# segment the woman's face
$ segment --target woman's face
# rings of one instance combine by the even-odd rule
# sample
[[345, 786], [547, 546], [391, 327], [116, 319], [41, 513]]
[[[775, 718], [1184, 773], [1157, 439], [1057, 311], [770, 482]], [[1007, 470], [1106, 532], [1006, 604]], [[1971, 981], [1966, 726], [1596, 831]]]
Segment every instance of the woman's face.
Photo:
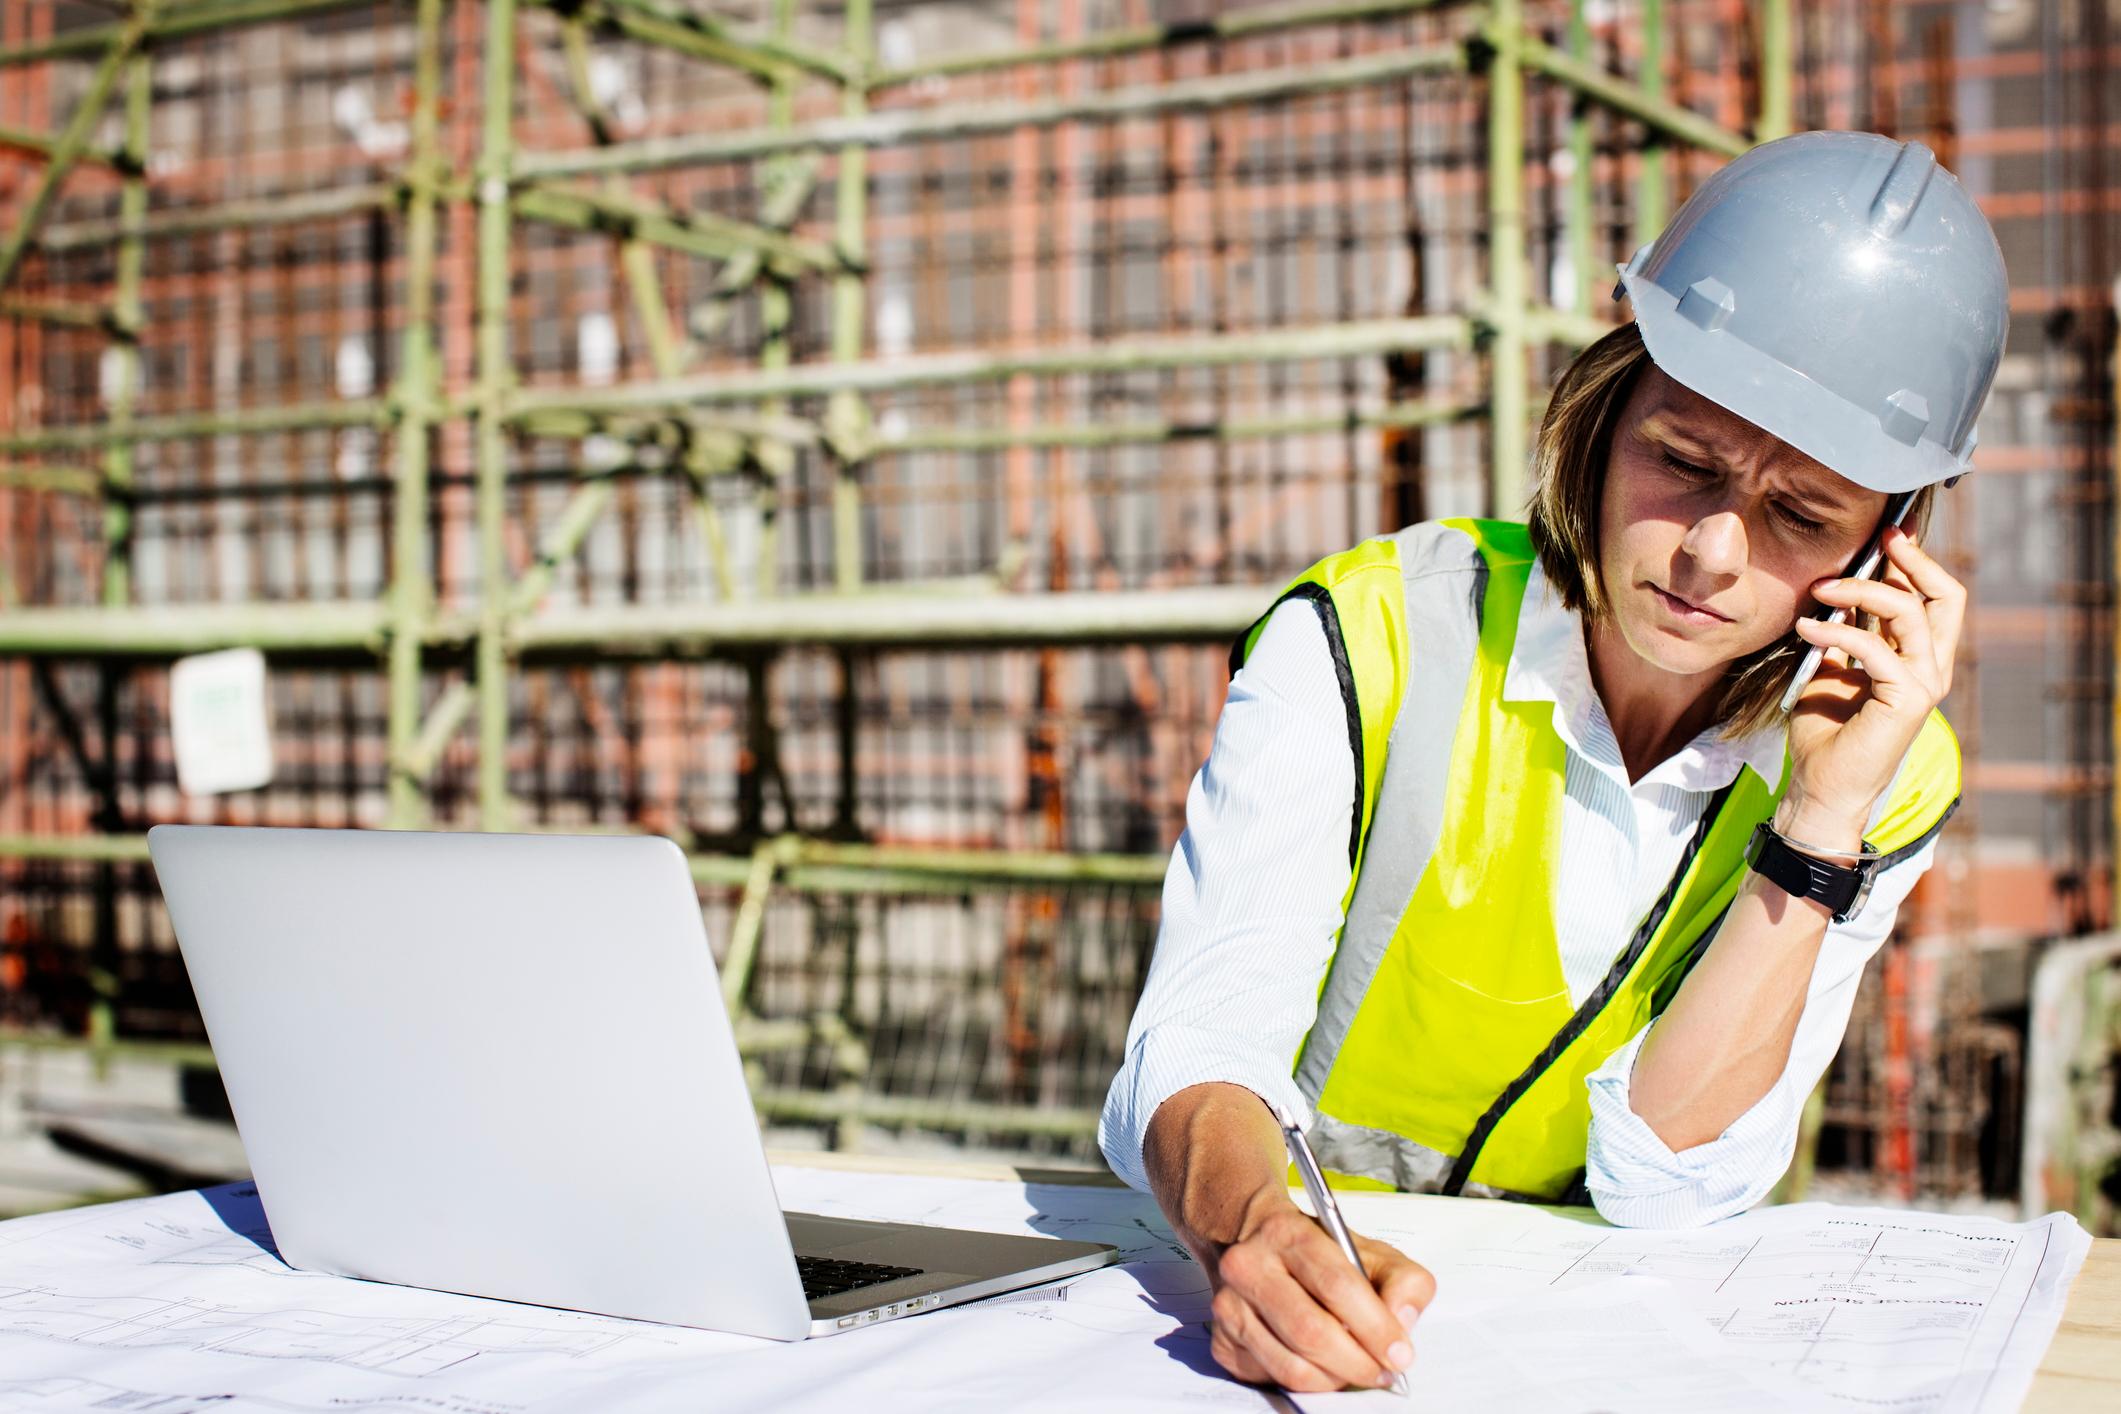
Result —
[[1886, 495], [1860, 487], [1719, 405], [1691, 391], [1651, 365], [1640, 376], [1614, 431], [1600, 513], [1600, 573], [1615, 627], [1635, 653], [1663, 671], [1690, 676], [1710, 672], [1788, 635], [1800, 614], [1815, 607], [1811, 584], [1841, 572], [1865, 545], [1884, 511]]

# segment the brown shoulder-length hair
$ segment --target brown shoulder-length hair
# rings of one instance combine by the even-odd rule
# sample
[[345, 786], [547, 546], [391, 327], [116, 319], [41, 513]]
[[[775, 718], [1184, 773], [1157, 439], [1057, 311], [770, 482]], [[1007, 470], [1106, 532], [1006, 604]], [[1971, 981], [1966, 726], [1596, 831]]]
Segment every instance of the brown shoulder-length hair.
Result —
[[[1605, 477], [1620, 415], [1651, 357], [1632, 321], [1609, 332], [1581, 352], [1560, 375], [1541, 422], [1533, 453], [1535, 486], [1528, 516], [1530, 537], [1543, 571], [1568, 607], [1593, 623], [1602, 622], [1612, 610], [1600, 576], [1599, 520]], [[1726, 738], [1736, 738], [1778, 721], [1780, 700], [1804, 644], [1792, 633], [1730, 664], [1714, 711]], [[1936, 487], [1927, 487], [1916, 497], [1912, 524], [1918, 537], [1926, 530]]]

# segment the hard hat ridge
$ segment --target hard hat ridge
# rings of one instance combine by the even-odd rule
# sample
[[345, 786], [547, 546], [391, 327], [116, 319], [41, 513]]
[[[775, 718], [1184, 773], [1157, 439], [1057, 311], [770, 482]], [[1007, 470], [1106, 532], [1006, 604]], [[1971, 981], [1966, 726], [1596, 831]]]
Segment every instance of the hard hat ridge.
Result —
[[2007, 324], [2007, 285], [2000, 249], [1978, 207], [1927, 147], [1863, 133], [1812, 132], [1763, 144], [1721, 168], [1680, 208], [1662, 234], [1622, 268], [1614, 297], [1629, 296], [1649, 354], [1665, 373], [1860, 484], [1889, 493], [1949, 480], [1964, 472], [1975, 445], [1975, 421], [2000, 361]]
[[1869, 206], [1868, 223], [1871, 234], [1883, 238], [1897, 238], [1905, 231], [1932, 177], [1939, 169], [1933, 153], [1920, 142], [1910, 141], [1901, 148]]

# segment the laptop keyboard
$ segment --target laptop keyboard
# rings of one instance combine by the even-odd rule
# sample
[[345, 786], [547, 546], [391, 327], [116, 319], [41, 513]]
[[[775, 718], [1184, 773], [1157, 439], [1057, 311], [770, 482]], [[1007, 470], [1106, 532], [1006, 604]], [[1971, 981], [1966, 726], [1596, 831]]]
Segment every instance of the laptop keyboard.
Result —
[[925, 1269], [857, 1262], [798, 1255], [796, 1261], [806, 1300], [813, 1300], [887, 1282], [898, 1278], [920, 1274]]

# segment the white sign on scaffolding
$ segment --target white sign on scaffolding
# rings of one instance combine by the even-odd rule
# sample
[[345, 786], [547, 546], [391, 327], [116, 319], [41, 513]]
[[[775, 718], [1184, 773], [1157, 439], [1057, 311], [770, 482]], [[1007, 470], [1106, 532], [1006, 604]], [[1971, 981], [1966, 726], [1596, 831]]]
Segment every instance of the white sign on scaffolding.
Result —
[[171, 674], [171, 724], [175, 764], [180, 789], [187, 795], [206, 795], [256, 789], [272, 781], [273, 757], [267, 710], [264, 657], [256, 649], [235, 649], [186, 657], [174, 663]]

